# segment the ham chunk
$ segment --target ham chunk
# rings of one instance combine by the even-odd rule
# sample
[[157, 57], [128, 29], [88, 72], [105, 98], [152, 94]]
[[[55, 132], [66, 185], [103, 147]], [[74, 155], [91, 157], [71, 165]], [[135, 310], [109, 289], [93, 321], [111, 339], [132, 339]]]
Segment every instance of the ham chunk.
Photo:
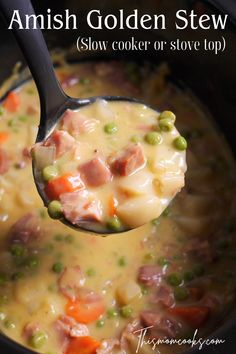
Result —
[[94, 131], [98, 122], [96, 119], [89, 119], [81, 114], [81, 113], [77, 111], [73, 111], [69, 109], [67, 109], [63, 116], [62, 123], [62, 130], [66, 130], [70, 133], [75, 136], [85, 133], [89, 133]]
[[9, 159], [7, 155], [7, 154], [4, 149], [0, 148], [0, 175], [2, 175], [6, 173], [9, 169], [10, 168]]
[[42, 235], [42, 231], [40, 225], [40, 218], [35, 215], [31, 213], [28, 213], [22, 217], [14, 224], [13, 225], [9, 231], [8, 236], [10, 243], [14, 243], [27, 244], [32, 241], [39, 239]]
[[55, 130], [46, 141], [44, 144], [44, 146], [55, 146], [56, 150], [56, 156], [57, 158], [61, 156], [72, 149], [74, 146], [75, 148], [75, 140], [68, 132], [60, 130]]
[[138, 281], [143, 284], [149, 287], [154, 285], [159, 284], [162, 279], [164, 272], [163, 268], [157, 265], [147, 265], [140, 267], [138, 275]]
[[171, 307], [175, 303], [174, 298], [173, 291], [168, 287], [164, 285], [160, 285], [155, 291], [155, 293], [151, 296], [150, 301], [153, 305], [154, 304], [160, 303], [167, 307]]
[[142, 147], [140, 144], [132, 144], [128, 146], [124, 149], [124, 150], [117, 154], [117, 156], [111, 158], [111, 164], [112, 172], [115, 174], [122, 176], [127, 176], [132, 174], [144, 166], [146, 161]]
[[70, 300], [74, 300], [77, 298], [79, 290], [83, 287], [85, 282], [85, 278], [79, 266], [75, 266], [71, 267], [66, 267], [60, 276], [58, 281], [59, 289], [62, 294], [68, 298], [72, 299]]
[[143, 311], [141, 314], [141, 321], [145, 327], [153, 327], [148, 331], [149, 336], [156, 339], [161, 338], [175, 338], [181, 328], [181, 325], [175, 320], [171, 318], [162, 315], [158, 312], [152, 311]]
[[79, 167], [79, 170], [81, 174], [81, 176], [84, 181], [86, 185], [93, 187], [97, 187], [99, 186], [107, 183], [111, 180], [112, 176], [109, 168], [104, 161], [100, 158], [97, 157], [83, 164]]
[[28, 341], [30, 338], [40, 330], [40, 326], [39, 323], [35, 322], [30, 322], [28, 323], [24, 326], [22, 336], [23, 334], [24, 339]]
[[73, 318], [69, 316], [64, 315], [60, 315], [58, 319], [55, 324], [55, 326], [59, 333], [61, 332], [67, 336], [72, 337], [70, 338], [87, 336], [89, 335], [89, 331], [87, 326], [83, 324], [79, 323]]
[[60, 196], [60, 200], [62, 204], [62, 209], [65, 216], [67, 220], [69, 220], [72, 224], [76, 224], [81, 221], [101, 221], [102, 217], [102, 207], [100, 201], [95, 198], [93, 194], [85, 190], [81, 191], [78, 191], [70, 193], [65, 193]]

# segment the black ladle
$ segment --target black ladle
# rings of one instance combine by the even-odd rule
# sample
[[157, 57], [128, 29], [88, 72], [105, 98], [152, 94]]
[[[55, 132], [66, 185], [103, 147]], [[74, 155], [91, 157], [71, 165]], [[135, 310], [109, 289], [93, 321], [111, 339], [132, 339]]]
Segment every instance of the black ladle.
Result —
[[[131, 98], [116, 96], [102, 96], [83, 99], [77, 99], [67, 96], [56, 78], [52, 63], [46, 44], [39, 26], [35, 29], [25, 29], [26, 20], [24, 15], [35, 15], [35, 13], [30, 0], [0, 0], [0, 9], [8, 25], [10, 24], [14, 10], [18, 10], [19, 16], [23, 25], [24, 29], [19, 29], [19, 25], [14, 21], [12, 30], [26, 60], [37, 87], [39, 95], [41, 112], [39, 129], [37, 135], [36, 142], [42, 142], [48, 137], [67, 108], [73, 110], [93, 103], [98, 99], [103, 99], [107, 101], [118, 101], [141, 102]], [[108, 232], [95, 223], [84, 222], [76, 226], [75, 228], [103, 234]], [[33, 170], [35, 183], [39, 193], [45, 205], [48, 206], [48, 200], [37, 177], [37, 172], [33, 163]], [[75, 226], [62, 218], [63, 222], [74, 228]]]

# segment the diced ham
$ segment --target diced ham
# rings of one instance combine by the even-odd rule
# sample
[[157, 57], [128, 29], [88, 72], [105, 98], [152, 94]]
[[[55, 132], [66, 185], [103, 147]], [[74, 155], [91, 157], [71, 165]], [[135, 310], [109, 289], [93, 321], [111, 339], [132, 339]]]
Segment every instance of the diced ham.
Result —
[[70, 300], [75, 300], [78, 295], [79, 290], [84, 286], [85, 280], [84, 274], [82, 272], [80, 267], [78, 266], [75, 266], [71, 267], [66, 267], [60, 276], [58, 280], [59, 289], [62, 294], [68, 298], [72, 299]]
[[42, 231], [40, 225], [41, 223], [39, 217], [31, 213], [28, 213], [22, 217], [14, 224], [13, 225], [9, 231], [8, 236], [9, 242], [12, 243], [28, 244], [30, 242], [39, 239], [42, 235]]
[[0, 148], [0, 175], [3, 175], [4, 174], [9, 170], [10, 166], [9, 159], [7, 154], [4, 149]]
[[72, 149], [74, 146], [75, 148], [75, 140], [68, 132], [60, 130], [57, 130], [53, 132], [46, 141], [45, 140], [44, 146], [55, 146], [56, 150], [56, 157], [60, 157], [61, 156]]
[[96, 354], [111, 354], [113, 349], [116, 347], [119, 347], [120, 343], [118, 339], [105, 339], [101, 341], [101, 346], [96, 350]]
[[113, 173], [122, 176], [127, 176], [132, 174], [144, 166], [146, 161], [142, 147], [139, 143], [137, 144], [132, 144], [128, 146], [123, 150], [116, 155], [111, 157], [111, 168]]
[[61, 331], [63, 335], [64, 334], [72, 338], [75, 337], [80, 337], [87, 336], [89, 335], [89, 331], [87, 326], [83, 324], [79, 323], [73, 318], [69, 316], [63, 315], [61, 315], [55, 323], [55, 328], [57, 329], [60, 334]]
[[85, 190], [81, 191], [78, 191], [70, 193], [61, 194], [60, 199], [62, 206], [63, 212], [67, 220], [69, 220], [72, 224], [76, 224], [82, 221], [101, 221], [102, 217], [102, 207], [100, 201], [94, 197], [94, 195]]
[[85, 133], [89, 133], [95, 130], [95, 128], [98, 123], [99, 122], [95, 119], [89, 119], [81, 114], [81, 113], [77, 111], [73, 111], [69, 109], [67, 109], [63, 116], [62, 123], [62, 129], [66, 130], [70, 133], [75, 136]]
[[39, 323], [35, 322], [30, 322], [28, 323], [24, 326], [22, 335], [27, 342], [34, 334], [40, 330], [40, 326]]
[[155, 290], [154, 294], [151, 295], [150, 300], [151, 303], [154, 304], [160, 303], [167, 307], [169, 307], [173, 306], [175, 302], [174, 299], [173, 291], [168, 286], [164, 285], [160, 285]]
[[108, 183], [111, 179], [112, 175], [109, 168], [106, 164], [101, 158], [97, 157], [96, 157], [91, 160], [83, 164], [79, 167], [79, 170], [81, 174], [81, 176], [84, 181], [86, 185], [93, 187], [97, 187], [104, 184]]
[[147, 265], [140, 267], [138, 275], [138, 281], [148, 287], [158, 284], [159, 284], [162, 279], [164, 273], [164, 269], [161, 267], [157, 265]]
[[171, 318], [162, 315], [158, 312], [150, 311], [144, 311], [142, 312], [141, 313], [141, 321], [145, 327], [153, 327], [148, 331], [151, 338], [152, 337], [157, 339], [160, 338], [175, 338], [181, 328], [181, 326], [178, 322]]

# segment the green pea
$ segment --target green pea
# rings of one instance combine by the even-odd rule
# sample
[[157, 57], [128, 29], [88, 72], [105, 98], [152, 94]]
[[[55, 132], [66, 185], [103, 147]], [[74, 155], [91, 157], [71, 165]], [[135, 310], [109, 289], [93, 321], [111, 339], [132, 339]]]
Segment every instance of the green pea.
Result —
[[129, 318], [131, 317], [133, 313], [133, 309], [129, 306], [125, 306], [120, 309], [120, 313], [123, 318]]
[[96, 327], [98, 328], [102, 328], [105, 324], [105, 321], [103, 319], [99, 319], [96, 323]]
[[180, 136], [178, 137], [173, 140], [173, 144], [176, 149], [182, 151], [186, 150], [187, 148], [187, 143], [186, 139], [182, 136]]
[[184, 287], [178, 287], [174, 289], [174, 294], [175, 300], [179, 301], [183, 301], [187, 299], [189, 295], [188, 290]]
[[118, 129], [117, 125], [113, 122], [109, 123], [104, 126], [104, 129], [105, 133], [109, 134], [113, 134], [117, 132], [118, 130]]
[[190, 271], [186, 271], [188, 272], [185, 272], [183, 276], [185, 281], [188, 282], [188, 281], [192, 281], [195, 277], [194, 273]]
[[181, 274], [177, 273], [173, 273], [169, 274], [167, 278], [167, 282], [172, 286], [179, 286], [182, 282], [182, 278]]
[[158, 264], [161, 266], [165, 266], [170, 264], [169, 260], [165, 257], [163, 256], [158, 259]]
[[157, 226], [161, 225], [160, 224], [160, 219], [158, 218], [156, 218], [151, 221], [152, 225]]
[[62, 211], [62, 206], [60, 202], [56, 200], [51, 201], [48, 205], [48, 212], [49, 216], [53, 219], [57, 219], [61, 218], [63, 214]]
[[48, 181], [56, 177], [57, 177], [58, 173], [58, 171], [56, 167], [57, 166], [52, 165], [45, 167], [42, 171], [42, 176], [43, 180], [47, 182]]
[[135, 136], [132, 136], [130, 140], [132, 141], [130, 142], [137, 143], [141, 141], [141, 137], [137, 135], [133, 135]]
[[160, 133], [152, 131], [154, 132], [150, 132], [146, 134], [144, 138], [147, 143], [151, 145], [157, 145], [161, 144], [162, 140], [162, 137]]
[[28, 258], [25, 263], [28, 268], [31, 269], [36, 269], [39, 265], [39, 259], [37, 257], [33, 256], [32, 256]]
[[143, 286], [142, 288], [141, 286], [141, 291], [142, 295], [148, 295], [149, 293], [149, 289]]
[[121, 267], [123, 267], [127, 265], [127, 262], [125, 257], [120, 257], [118, 260], [118, 265]]
[[23, 245], [17, 244], [13, 245], [11, 247], [11, 253], [12, 255], [17, 257], [21, 257], [25, 256], [27, 250], [26, 249]]
[[158, 119], [159, 121], [164, 119], [168, 119], [169, 120], [173, 122], [171, 123], [174, 123], [176, 119], [176, 115], [173, 112], [169, 111], [164, 111], [159, 115]]
[[205, 269], [203, 265], [199, 264], [197, 266], [196, 264], [193, 270], [193, 273], [197, 276], [201, 276], [205, 273]]
[[6, 320], [4, 323], [5, 328], [10, 329], [14, 329], [16, 327], [14, 322], [10, 320]]
[[87, 275], [91, 277], [96, 275], [96, 272], [94, 268], [89, 268], [86, 273]]
[[29, 341], [29, 345], [36, 349], [40, 349], [44, 344], [45, 346], [48, 337], [47, 336], [45, 333], [40, 331], [41, 332], [36, 332], [35, 334], [30, 337]]
[[169, 217], [171, 215], [171, 211], [170, 207], [166, 207], [166, 208], [162, 213], [161, 215], [164, 217]]
[[111, 308], [107, 310], [107, 317], [110, 318], [114, 318], [118, 316], [118, 312], [117, 309], [113, 308]]
[[57, 262], [53, 264], [52, 268], [53, 272], [58, 273], [56, 274], [60, 274], [64, 268], [64, 266], [61, 262]]
[[109, 218], [106, 224], [108, 229], [113, 230], [111, 231], [119, 232], [121, 229], [122, 224], [120, 220], [120, 219], [116, 216]]
[[161, 119], [159, 122], [159, 126], [160, 130], [164, 132], [168, 132], [172, 131], [174, 126], [173, 127], [173, 122], [169, 119], [165, 118], [167, 119]]
[[27, 122], [28, 120], [28, 116], [22, 115], [23, 116], [19, 116], [18, 119], [19, 121], [23, 122]]
[[0, 286], [4, 286], [7, 281], [7, 278], [5, 274], [0, 274]]

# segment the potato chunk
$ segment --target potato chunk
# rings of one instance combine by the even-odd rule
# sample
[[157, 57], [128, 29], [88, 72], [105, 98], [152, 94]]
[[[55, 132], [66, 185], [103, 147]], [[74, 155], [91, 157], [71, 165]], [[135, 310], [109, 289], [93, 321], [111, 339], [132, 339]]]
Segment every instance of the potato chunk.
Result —
[[151, 195], [142, 196], [135, 198], [131, 198], [126, 201], [118, 206], [117, 211], [118, 216], [123, 220], [125, 224], [131, 228], [135, 228], [140, 226], [146, 223], [160, 215], [162, 206], [159, 198], [155, 196]]
[[122, 305], [126, 305], [136, 298], [138, 298], [141, 294], [141, 290], [138, 284], [134, 281], [130, 281], [127, 283], [119, 286], [116, 293], [117, 295], [118, 302]]
[[139, 195], [152, 193], [152, 183], [153, 175], [143, 170], [139, 171], [133, 175], [121, 178], [118, 184], [118, 188], [120, 192], [124, 193], [126, 196], [130, 197], [139, 196]]

